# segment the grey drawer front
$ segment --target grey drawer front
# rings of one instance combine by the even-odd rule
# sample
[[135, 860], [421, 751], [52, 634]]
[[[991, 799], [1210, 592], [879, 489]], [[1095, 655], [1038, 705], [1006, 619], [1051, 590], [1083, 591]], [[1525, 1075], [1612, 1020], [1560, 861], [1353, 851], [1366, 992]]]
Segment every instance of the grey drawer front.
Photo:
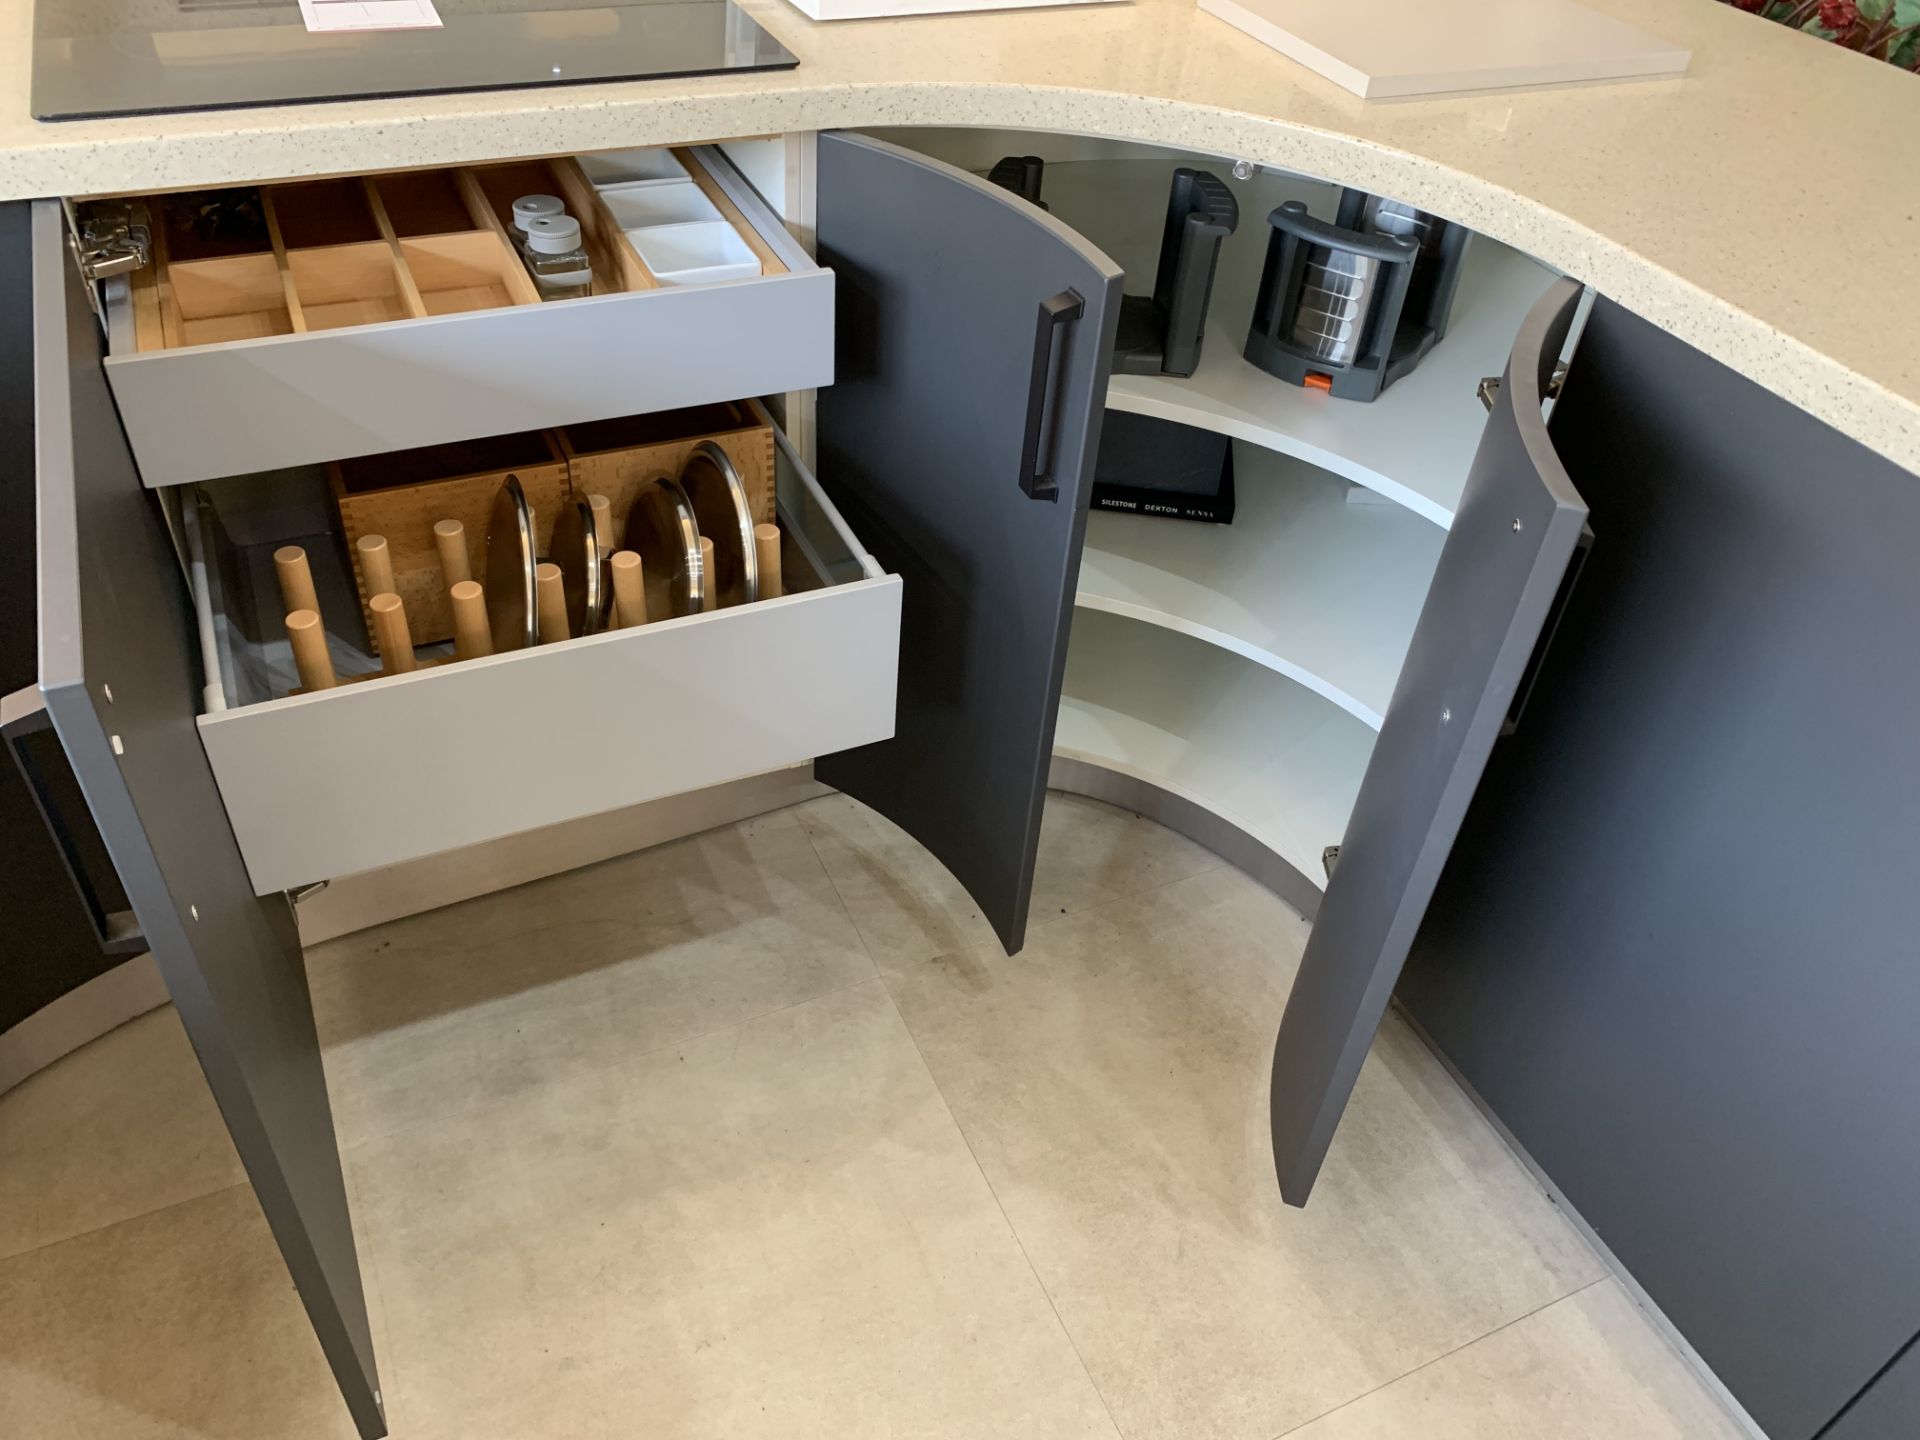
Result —
[[789, 268], [786, 274], [712, 285], [654, 290], [137, 354], [118, 342], [106, 370], [145, 484], [161, 486], [504, 433], [828, 385], [833, 379], [833, 275], [815, 265], [717, 151], [701, 150], [710, 171]]
[[202, 736], [256, 890], [263, 894], [740, 778], [892, 735], [899, 638], [900, 581], [887, 576], [705, 616], [692, 617], [201, 717]]
[[226, 710], [199, 718], [200, 731], [255, 890], [265, 894], [713, 785], [888, 738], [894, 733], [903, 586], [865, 554], [806, 470], [787, 452], [781, 506], [784, 529], [803, 554], [812, 546], [808, 525], [828, 527], [857, 578], [759, 603]]

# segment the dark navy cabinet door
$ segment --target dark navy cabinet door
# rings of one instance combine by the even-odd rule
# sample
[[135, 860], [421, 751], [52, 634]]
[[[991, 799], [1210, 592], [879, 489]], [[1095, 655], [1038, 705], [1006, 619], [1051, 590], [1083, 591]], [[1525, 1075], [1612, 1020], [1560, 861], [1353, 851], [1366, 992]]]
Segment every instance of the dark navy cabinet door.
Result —
[[837, 276], [836, 380], [818, 399], [819, 478], [882, 565], [905, 580], [896, 735], [890, 740], [818, 760], [818, 778], [869, 804], [913, 834], [964, 884], [1011, 953], [1022, 943], [1123, 274], [1109, 259], [1043, 211], [973, 175], [863, 136], [824, 133], [818, 142], [818, 256]]
[[1523, 684], [1581, 536], [1588, 512], [1553, 451], [1542, 412], [1546, 386], [1571, 327], [1580, 289], [1562, 280], [1534, 307], [1521, 329], [1362, 785], [1284, 1013], [1275, 1055], [1271, 1094], [1272, 1136], [1282, 1196], [1290, 1204], [1305, 1204], [1479, 779]]
[[201, 688], [190, 603], [156, 493], [143, 489], [101, 367], [103, 344], [84, 281], [68, 255], [64, 216], [57, 202], [36, 202], [31, 222], [41, 690], [46, 708], [122, 886], [164, 979], [358, 1428], [368, 1438], [385, 1432], [359, 1269], [299, 941], [288, 901], [254, 895], [195, 726]]

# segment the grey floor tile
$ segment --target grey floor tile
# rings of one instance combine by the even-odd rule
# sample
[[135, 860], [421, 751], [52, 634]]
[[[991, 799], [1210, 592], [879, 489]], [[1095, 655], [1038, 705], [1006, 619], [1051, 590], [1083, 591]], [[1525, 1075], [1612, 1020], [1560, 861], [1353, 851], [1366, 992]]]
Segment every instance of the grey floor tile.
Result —
[[808, 838], [792, 812], [779, 812], [641, 853], [331, 941], [307, 952], [335, 1116], [345, 1145], [500, 1100], [870, 978], [875, 967]]
[[1290, 1433], [1288, 1440], [1587, 1440], [1739, 1440], [1741, 1434], [1618, 1285], [1610, 1279], [1561, 1300]]
[[0, 1257], [14, 1255], [183, 1200], [224, 1189], [245, 1180], [239, 1161], [176, 1013], [168, 1005], [124, 1024], [0, 1096]]
[[[899, 827], [847, 796], [832, 794], [796, 808], [878, 966], [893, 970], [994, 940], [994, 932], [970, 897], [940, 864]], [[1043, 817], [1029, 927], [1221, 865], [1221, 861], [1201, 846], [1138, 816], [1092, 799], [1051, 793]]]
[[1289, 908], [1233, 869], [1217, 869], [1036, 930], [1014, 960], [988, 945], [886, 977], [907, 1023], [1127, 1440], [1265, 1440], [1597, 1278], [1600, 1264], [1441, 1069], [1397, 1020], [1377, 1043], [1312, 1204], [1300, 1212], [1281, 1205], [1272, 1169], [1266, 1100], [1272, 1045], [1307, 926]]
[[[1271, 1046], [1307, 925], [1284, 904], [1198, 848], [1120, 810], [1051, 797], [1028, 949], [1010, 961], [952, 882], [907, 839], [847, 800], [826, 801], [334, 942], [309, 957], [395, 1440], [767, 1437], [945, 1440], [1269, 1440], [1292, 1426], [1308, 1439], [1725, 1440], [1718, 1413], [1515, 1160], [1406, 1026], [1391, 1018], [1373, 1051], [1311, 1206], [1279, 1204], [1265, 1122]], [[0, 1435], [123, 1440], [346, 1440], [350, 1424], [250, 1190], [217, 1187], [240, 1172], [171, 1013], [112, 1035], [0, 1100], [0, 1240], [26, 1250], [0, 1262]]]
[[396, 1434], [426, 1440], [459, 1435], [756, 1438], [952, 1437], [956, 1440], [1118, 1438], [883, 988], [875, 981], [501, 1104], [363, 1145], [350, 1154], [362, 1233], [385, 1311], [389, 1411]]
[[356, 1434], [251, 1190], [238, 1185], [0, 1262], [0, 1435], [46, 1440], [349, 1440]]

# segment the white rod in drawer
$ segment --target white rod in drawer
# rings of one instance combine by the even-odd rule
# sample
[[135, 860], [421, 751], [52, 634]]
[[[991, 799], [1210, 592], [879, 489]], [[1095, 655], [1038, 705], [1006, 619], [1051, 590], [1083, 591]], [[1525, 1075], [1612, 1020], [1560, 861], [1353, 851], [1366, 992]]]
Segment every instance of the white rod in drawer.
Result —
[[212, 611], [211, 588], [201, 518], [201, 507], [209, 504], [197, 486], [185, 495], [180, 512], [188, 552], [190, 584], [195, 610], [197, 633], [203, 668], [202, 704], [206, 713], [215, 714], [228, 708]]
[[443, 519], [435, 524], [433, 532], [442, 570], [445, 585], [450, 588], [471, 580], [470, 560], [462, 522], [452, 519]]

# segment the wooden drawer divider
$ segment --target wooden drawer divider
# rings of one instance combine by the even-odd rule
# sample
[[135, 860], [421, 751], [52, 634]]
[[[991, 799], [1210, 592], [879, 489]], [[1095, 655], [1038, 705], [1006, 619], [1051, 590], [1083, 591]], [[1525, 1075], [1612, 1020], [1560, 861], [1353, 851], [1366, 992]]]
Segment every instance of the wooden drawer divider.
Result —
[[[538, 290], [510, 238], [511, 200], [524, 193], [557, 193], [581, 222], [583, 242], [593, 260], [593, 295], [653, 290], [660, 284], [576, 160], [562, 157], [263, 185], [258, 190], [265, 244], [194, 238], [185, 256], [170, 242], [162, 198], [153, 199], [154, 262], [131, 276], [135, 349], [145, 352], [472, 310], [541, 304]], [[788, 268], [692, 152], [675, 149], [690, 177], [751, 249], [765, 275], [785, 274]], [[416, 185], [426, 197], [413, 214], [396, 213], [394, 199]]]

